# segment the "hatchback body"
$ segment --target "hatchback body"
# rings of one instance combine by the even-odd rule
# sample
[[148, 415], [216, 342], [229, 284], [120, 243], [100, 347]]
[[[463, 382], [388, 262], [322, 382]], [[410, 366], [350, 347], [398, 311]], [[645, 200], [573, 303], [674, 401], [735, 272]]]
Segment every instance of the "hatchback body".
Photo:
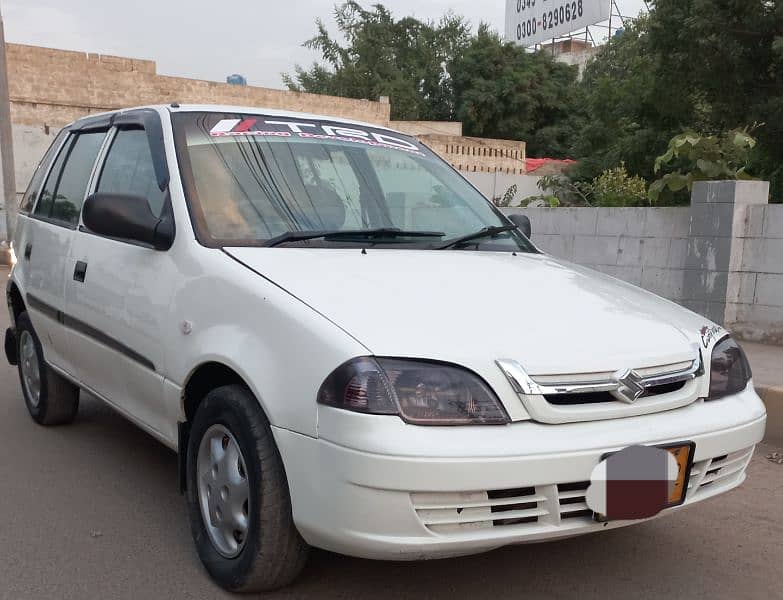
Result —
[[[291, 582], [305, 564], [308, 546], [374, 559], [425, 559], [475, 553], [510, 544], [553, 539], [618, 527], [723, 493], [741, 484], [755, 444], [763, 438], [766, 417], [742, 350], [721, 327], [673, 303], [618, 280], [546, 255], [453, 169], [414, 138], [384, 128], [327, 117], [249, 108], [171, 105], [127, 110], [84, 118], [65, 128], [45, 155], [22, 201], [14, 244], [17, 260], [7, 286], [12, 325], [6, 335], [6, 354], [19, 368], [23, 395], [33, 418], [43, 425], [69, 422], [77, 414], [79, 389], [91, 392], [180, 454], [180, 481], [198, 553], [213, 578], [230, 590], [270, 589]], [[629, 451], [622, 470], [611, 461], [629, 448], [642, 447], [641, 458]], [[627, 481], [665, 482], [663, 496], [649, 487], [628, 485]]]

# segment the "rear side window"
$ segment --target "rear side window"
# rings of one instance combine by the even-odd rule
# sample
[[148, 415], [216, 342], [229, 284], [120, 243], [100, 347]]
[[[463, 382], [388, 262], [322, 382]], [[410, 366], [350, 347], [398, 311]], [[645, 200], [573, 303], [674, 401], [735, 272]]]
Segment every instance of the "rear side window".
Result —
[[147, 135], [143, 129], [129, 129], [118, 131], [105, 160], [98, 186], [97, 191], [102, 192], [128, 194], [146, 198], [152, 212], [156, 217], [160, 216], [164, 202], [165, 194], [160, 190], [155, 173], [153, 161]]
[[78, 223], [79, 215], [82, 206], [93, 167], [106, 132], [94, 132], [74, 136], [58, 157], [44, 187], [41, 198], [35, 211], [36, 215], [74, 226]]
[[57, 135], [34, 172], [26, 191], [20, 203], [19, 210], [23, 213], [28, 213], [32, 210], [41, 188], [45, 176], [49, 166], [62, 142], [67, 135], [67, 131], [63, 129]]

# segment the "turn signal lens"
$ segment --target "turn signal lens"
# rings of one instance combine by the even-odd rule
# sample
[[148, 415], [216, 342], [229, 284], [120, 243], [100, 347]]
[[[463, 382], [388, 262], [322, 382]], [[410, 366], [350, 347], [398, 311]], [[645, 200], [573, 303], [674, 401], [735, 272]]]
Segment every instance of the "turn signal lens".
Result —
[[743, 391], [747, 385], [752, 375], [750, 366], [743, 350], [731, 337], [727, 337], [716, 344], [712, 352], [710, 374], [710, 388], [707, 400], [714, 400]]
[[509, 422], [508, 416], [494, 393], [478, 376], [463, 368], [448, 364], [406, 359], [376, 358], [362, 357], [348, 362], [337, 369], [327, 378], [319, 391], [318, 403], [348, 410], [372, 414], [397, 414], [405, 421], [412, 424], [427, 425], [504, 424]]
[[394, 414], [398, 413], [387, 379], [374, 359], [362, 357], [348, 362], [339, 367], [329, 375], [320, 388], [318, 396], [319, 403], [349, 410], [371, 414]]

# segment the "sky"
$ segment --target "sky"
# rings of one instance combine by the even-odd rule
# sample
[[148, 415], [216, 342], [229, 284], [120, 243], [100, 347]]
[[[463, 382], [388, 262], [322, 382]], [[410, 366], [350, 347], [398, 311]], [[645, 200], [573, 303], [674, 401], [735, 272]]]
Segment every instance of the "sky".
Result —
[[[253, 85], [282, 88], [281, 72], [293, 72], [295, 64], [308, 66], [319, 57], [301, 44], [315, 33], [315, 20], [320, 17], [330, 26], [335, 0], [121, 0], [0, 0], [0, 9], [4, 20], [6, 41], [57, 48], [154, 60], [160, 74], [221, 81], [229, 74], [240, 73]], [[381, 1], [397, 17], [412, 15], [418, 18], [436, 20], [449, 10], [465, 17], [475, 26], [483, 20], [503, 32], [505, 0], [366, 0], [365, 6]], [[644, 0], [617, 0], [621, 13], [635, 16], [644, 5]]]

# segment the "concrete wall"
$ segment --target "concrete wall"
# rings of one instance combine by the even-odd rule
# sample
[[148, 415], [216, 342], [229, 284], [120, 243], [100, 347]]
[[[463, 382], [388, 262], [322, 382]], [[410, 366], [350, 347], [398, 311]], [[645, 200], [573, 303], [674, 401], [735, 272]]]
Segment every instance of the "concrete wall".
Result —
[[783, 345], [783, 205], [749, 205], [741, 218], [734, 223], [739, 227], [732, 259], [732, 270], [728, 281], [726, 319], [730, 327], [744, 338], [759, 341], [768, 341]]
[[521, 211], [529, 216], [532, 224], [533, 242], [541, 249], [559, 258], [581, 264], [642, 287], [660, 295], [679, 302], [684, 302], [684, 276], [689, 230], [689, 209], [685, 207], [657, 208], [560, 208], [502, 209], [508, 214]]
[[768, 187], [767, 182], [701, 182], [694, 187], [691, 206], [663, 208], [558, 208], [502, 209], [508, 214], [522, 211], [531, 218], [534, 243], [549, 254], [607, 273], [677, 302], [724, 325], [743, 339], [783, 344], [783, 205], [767, 205]]
[[481, 191], [484, 196], [490, 199], [503, 196], [512, 185], [517, 185], [517, 191], [511, 203], [513, 205], [530, 196], [538, 195], [542, 192], [536, 187], [540, 177], [535, 175], [517, 174], [509, 174], [502, 172], [467, 171], [462, 174], [475, 186]]

